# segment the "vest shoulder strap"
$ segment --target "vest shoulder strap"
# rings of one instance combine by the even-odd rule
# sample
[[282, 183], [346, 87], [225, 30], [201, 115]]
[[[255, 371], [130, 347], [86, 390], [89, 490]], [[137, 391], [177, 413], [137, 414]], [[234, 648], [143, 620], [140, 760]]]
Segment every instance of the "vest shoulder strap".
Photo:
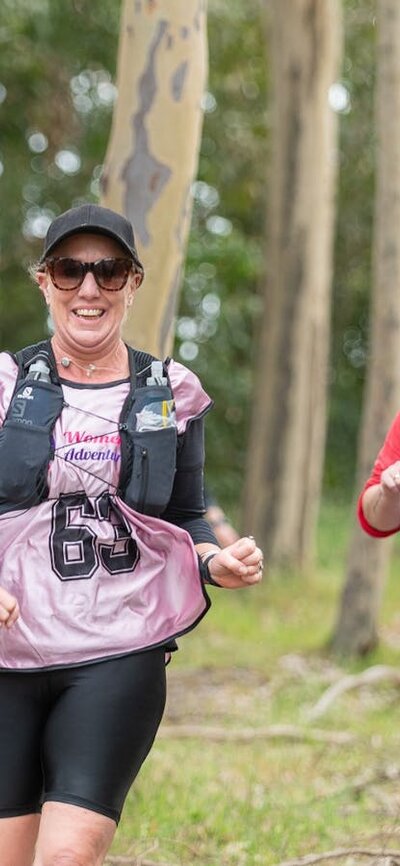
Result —
[[[128, 351], [130, 371], [133, 391], [135, 387], [141, 387], [146, 384], [146, 380], [150, 373], [151, 363], [159, 359], [151, 354], [134, 348], [128, 345]], [[163, 371], [170, 385], [170, 382], [168, 372], [169, 358], [168, 358], [163, 361]]]
[[48, 358], [51, 377], [53, 384], [59, 384], [59, 377], [56, 363], [52, 349], [50, 340], [48, 339], [28, 346], [11, 354], [18, 366], [18, 380], [24, 379], [28, 368], [38, 354], [45, 354]]

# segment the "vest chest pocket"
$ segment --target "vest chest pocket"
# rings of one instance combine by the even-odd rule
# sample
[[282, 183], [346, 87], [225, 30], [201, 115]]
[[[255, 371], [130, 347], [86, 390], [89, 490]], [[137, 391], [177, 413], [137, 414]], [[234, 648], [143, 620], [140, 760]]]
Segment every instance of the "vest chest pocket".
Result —
[[0, 431], [0, 513], [34, 506], [43, 501], [48, 496], [47, 475], [48, 467], [54, 456], [52, 433], [55, 423], [61, 412], [63, 404], [62, 388], [49, 383], [26, 379], [18, 381], [3, 425]]
[[175, 427], [167, 427], [162, 429], [147, 431], [134, 431], [130, 433], [133, 450], [133, 465], [132, 472], [123, 497], [124, 501], [136, 511], [154, 516], [161, 514], [168, 504], [172, 491], [176, 467], [177, 431]]
[[49, 433], [47, 429], [39, 426], [31, 425], [28, 430], [17, 422], [6, 421], [0, 432], [0, 514], [15, 509], [28, 508], [41, 502], [47, 495], [47, 471], [49, 463], [53, 456], [52, 450], [49, 440]]

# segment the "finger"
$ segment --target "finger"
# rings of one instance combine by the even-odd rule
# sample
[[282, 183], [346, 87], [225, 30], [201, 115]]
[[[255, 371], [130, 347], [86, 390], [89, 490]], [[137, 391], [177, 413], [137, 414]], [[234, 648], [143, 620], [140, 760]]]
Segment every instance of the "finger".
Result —
[[395, 463], [388, 467], [384, 470], [381, 476], [381, 484], [387, 489], [395, 492], [400, 490], [400, 462], [396, 461]]
[[247, 567], [240, 557], [230, 552], [225, 549], [223, 552], [224, 556], [219, 559], [218, 563], [214, 563], [214, 560], [211, 561], [210, 565], [214, 565], [219, 566], [224, 570], [226, 570], [234, 574], [242, 575], [247, 573]]
[[4, 605], [0, 604], [0, 623], [4, 623], [8, 620], [10, 612]]
[[241, 572], [244, 574], [248, 574], [250, 575], [255, 574], [263, 569], [263, 564], [262, 560], [260, 560], [252, 564], [247, 564], [245, 568], [245, 571]]
[[242, 571], [239, 575], [240, 580], [245, 584], [255, 584], [262, 580], [263, 575], [264, 565], [263, 560], [260, 560], [258, 563], [251, 565], [246, 566], [246, 569]]
[[255, 585], [262, 580], [262, 570], [258, 569], [256, 570], [240, 576], [241, 582], [242, 580], [243, 585]]
[[242, 562], [248, 566], [257, 565], [257, 568], [263, 560], [263, 555], [262, 550], [257, 546], [251, 553], [242, 559]]
[[14, 608], [11, 610], [8, 619], [6, 623], [7, 628], [11, 627], [16, 621], [18, 619], [20, 611], [19, 610], [19, 606], [17, 602], [15, 602]]
[[263, 571], [264, 565], [264, 559], [262, 551], [260, 548], [256, 547], [253, 553], [250, 554], [241, 560], [242, 565], [246, 566], [246, 570], [242, 570], [241, 574], [246, 574], [251, 575], [256, 574]]
[[233, 554], [236, 558], [241, 560], [245, 558], [251, 554], [255, 551], [257, 546], [255, 540], [253, 536], [245, 536], [240, 539], [229, 546], [228, 551]]
[[400, 472], [397, 467], [395, 472], [391, 472], [391, 479], [393, 482], [394, 486], [398, 489], [400, 488]]
[[0, 605], [0, 623], [7, 623], [11, 619], [13, 623], [19, 615], [19, 606], [16, 598], [7, 592], [2, 589], [0, 597], [1, 598]]
[[395, 476], [390, 473], [386, 473], [385, 475], [381, 477], [381, 486], [386, 490], [390, 492], [395, 494], [399, 492], [400, 488], [400, 474]]

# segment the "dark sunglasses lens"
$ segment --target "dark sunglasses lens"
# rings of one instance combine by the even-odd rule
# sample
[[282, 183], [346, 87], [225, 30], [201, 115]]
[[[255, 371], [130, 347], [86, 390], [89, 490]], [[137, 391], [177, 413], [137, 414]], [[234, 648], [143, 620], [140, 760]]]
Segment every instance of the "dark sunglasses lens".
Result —
[[120, 291], [125, 285], [133, 263], [128, 259], [108, 258], [89, 263], [66, 257], [61, 257], [48, 261], [48, 268], [53, 282], [56, 287], [65, 291], [72, 290], [81, 286], [88, 271], [92, 272], [99, 287], [109, 291]]
[[110, 259], [103, 259], [95, 263], [93, 270], [96, 281], [100, 287], [110, 291], [118, 291], [122, 289], [126, 283], [132, 263], [129, 260], [108, 258]]
[[81, 262], [68, 258], [61, 258], [53, 260], [50, 270], [51, 276], [54, 283], [58, 288], [66, 290], [71, 290], [78, 287], [83, 282], [84, 274], [84, 269]]

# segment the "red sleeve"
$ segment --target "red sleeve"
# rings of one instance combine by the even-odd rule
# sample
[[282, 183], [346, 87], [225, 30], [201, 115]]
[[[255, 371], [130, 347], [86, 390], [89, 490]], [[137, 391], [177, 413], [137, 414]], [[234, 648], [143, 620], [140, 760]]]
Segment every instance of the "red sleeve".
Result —
[[358, 518], [362, 528], [370, 535], [376, 537], [386, 537], [392, 535], [400, 530], [400, 525], [392, 530], [385, 531], [381, 531], [372, 526], [366, 519], [362, 505], [362, 498], [366, 490], [371, 486], [380, 484], [381, 474], [386, 468], [400, 459], [400, 413], [398, 413], [395, 418], [388, 432], [383, 445], [376, 459], [370, 476], [364, 486], [358, 500], [358, 504], [357, 508]]

